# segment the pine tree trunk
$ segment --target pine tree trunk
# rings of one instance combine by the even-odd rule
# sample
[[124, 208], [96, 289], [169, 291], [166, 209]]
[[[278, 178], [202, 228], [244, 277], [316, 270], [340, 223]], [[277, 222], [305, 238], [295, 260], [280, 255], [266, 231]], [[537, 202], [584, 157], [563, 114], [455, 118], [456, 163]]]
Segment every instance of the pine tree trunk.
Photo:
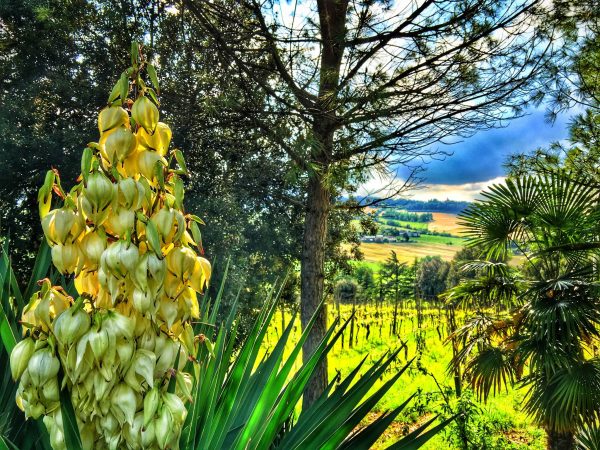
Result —
[[[327, 332], [327, 317], [325, 304], [319, 309], [320, 304], [323, 298], [324, 280], [324, 258], [327, 229], [327, 222], [330, 206], [330, 198], [327, 190], [317, 175], [313, 175], [309, 180], [302, 255], [301, 264], [301, 321], [303, 330], [307, 326], [314, 314], [318, 314], [312, 330], [303, 346], [303, 361], [307, 362]], [[303, 401], [303, 408], [310, 406], [320, 395], [328, 385], [327, 363], [326, 358], [316, 369], [304, 392]]]
[[574, 450], [575, 448], [574, 436], [572, 432], [558, 432], [554, 430], [548, 429], [546, 430], [547, 438], [547, 446], [548, 450]]

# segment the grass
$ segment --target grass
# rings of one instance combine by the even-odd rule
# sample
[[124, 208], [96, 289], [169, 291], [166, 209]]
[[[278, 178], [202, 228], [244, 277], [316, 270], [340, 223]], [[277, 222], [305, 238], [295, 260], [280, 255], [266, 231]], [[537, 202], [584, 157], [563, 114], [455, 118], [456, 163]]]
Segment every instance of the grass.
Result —
[[[406, 351], [401, 351], [399, 359], [379, 383], [383, 383], [413, 357], [418, 357], [374, 410], [380, 414], [399, 405], [415, 392], [421, 393], [403, 412], [373, 449], [378, 450], [385, 449], [415, 425], [440, 412], [443, 402], [437, 383], [444, 388], [453, 386], [452, 381], [446, 370], [451, 357], [451, 349], [444, 342], [447, 331], [444, 315], [436, 309], [428, 309], [424, 311], [423, 331], [425, 346], [421, 356], [417, 354], [416, 340], [418, 329], [416, 311], [411, 307], [405, 309], [399, 317], [399, 331], [397, 336], [391, 335], [392, 305], [385, 305], [377, 310], [372, 304], [367, 306], [360, 305], [357, 312], [356, 327], [357, 342], [352, 349], [348, 346], [349, 328], [344, 332], [344, 346], [338, 341], [329, 358], [329, 372], [331, 378], [339, 372], [342, 376], [347, 375], [365, 356], [367, 365], [387, 352], [398, 348], [403, 342], [407, 343]], [[488, 448], [507, 449], [543, 449], [543, 434], [540, 429], [530, 425], [530, 421], [520, 410], [523, 400], [524, 391], [509, 389], [488, 400], [487, 404], [480, 404], [481, 432], [488, 441], [495, 444]], [[450, 427], [424, 446], [426, 450], [456, 448], [449, 444], [452, 431]], [[283, 316], [278, 312], [268, 336], [268, 345], [274, 345], [281, 329], [281, 318], [287, 323], [290, 319], [288, 312]], [[351, 309], [350, 305], [341, 305], [341, 319], [350, 317]], [[328, 311], [330, 324], [337, 313], [334, 307], [329, 304]], [[298, 323], [291, 338], [292, 342], [299, 337], [300, 327]], [[427, 369], [432, 376], [419, 369], [419, 365]], [[367, 329], [370, 329], [370, 337], [366, 339]]]

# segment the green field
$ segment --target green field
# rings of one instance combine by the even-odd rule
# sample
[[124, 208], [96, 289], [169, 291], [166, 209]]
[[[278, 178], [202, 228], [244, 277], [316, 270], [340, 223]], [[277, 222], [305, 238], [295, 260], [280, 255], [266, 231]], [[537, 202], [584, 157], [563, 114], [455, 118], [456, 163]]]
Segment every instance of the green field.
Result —
[[[403, 412], [373, 449], [384, 449], [415, 426], [441, 412], [444, 404], [438, 385], [444, 389], [451, 389], [453, 383], [445, 370], [451, 358], [451, 348], [443, 342], [447, 332], [443, 311], [428, 309], [424, 311], [422, 328], [424, 337], [425, 347], [420, 358], [417, 353], [416, 338], [418, 332], [416, 311], [412, 305], [404, 310], [400, 317], [398, 336], [391, 335], [392, 311], [391, 304], [378, 309], [373, 305], [362, 305], [357, 308], [356, 331], [357, 341], [353, 348], [349, 348], [349, 328], [344, 332], [344, 349], [338, 341], [329, 358], [330, 377], [334, 377], [338, 371], [344, 377], [366, 356], [366, 365], [382, 356], [386, 352], [396, 349], [406, 342], [407, 350], [402, 350], [397, 361], [385, 378], [379, 381], [379, 386], [405, 365], [406, 361], [416, 358], [408, 369], [375, 408], [375, 412], [379, 414], [397, 407], [416, 391], [420, 393]], [[541, 429], [531, 426], [530, 421], [520, 410], [525, 390], [516, 391], [511, 389], [487, 400], [487, 404], [480, 403], [479, 426], [489, 448], [498, 449], [544, 449], [544, 434]], [[431, 450], [457, 448], [450, 444], [454, 432], [450, 425], [446, 430], [435, 437], [423, 448]], [[279, 311], [274, 320], [266, 342], [267, 347], [274, 344], [281, 330], [281, 315]], [[351, 309], [350, 305], [341, 305], [341, 320], [350, 316]], [[300, 327], [298, 322], [290, 342], [294, 342], [299, 338]], [[329, 318], [331, 324], [337, 314], [333, 306], [329, 305]], [[284, 319], [287, 324], [290, 319], [290, 314], [286, 313]], [[370, 328], [370, 337], [366, 338], [367, 324]], [[430, 375], [418, 369], [423, 366]], [[451, 403], [455, 401], [451, 395]], [[297, 368], [301, 367], [298, 360]]]
[[402, 262], [411, 263], [416, 258], [422, 258], [426, 256], [438, 256], [447, 261], [451, 260], [464, 244], [466, 239], [459, 237], [460, 227], [457, 223], [457, 215], [445, 213], [433, 213], [433, 221], [426, 223], [405, 221], [392, 219], [397, 226], [387, 226], [387, 219], [381, 217], [381, 213], [376, 210], [375, 220], [380, 227], [380, 234], [384, 233], [386, 229], [403, 229], [409, 226], [414, 230], [432, 230], [453, 234], [449, 236], [445, 236], [421, 233], [419, 237], [411, 237], [409, 242], [369, 243], [362, 242], [360, 247], [365, 263], [374, 265], [373, 269], [377, 271], [378, 264], [386, 260], [390, 255], [390, 251], [395, 251]]

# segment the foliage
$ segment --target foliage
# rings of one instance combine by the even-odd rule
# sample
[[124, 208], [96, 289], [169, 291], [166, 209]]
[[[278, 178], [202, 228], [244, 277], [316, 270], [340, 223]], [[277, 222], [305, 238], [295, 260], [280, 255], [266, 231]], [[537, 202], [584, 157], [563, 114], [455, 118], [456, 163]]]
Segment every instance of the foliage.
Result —
[[[317, 405], [309, 410], [302, 411], [294, 420], [294, 411], [303, 389], [316, 364], [333, 346], [347, 324], [337, 331], [332, 327], [307, 366], [294, 369], [294, 362], [309, 331], [305, 330], [301, 338], [293, 344], [294, 350], [286, 356], [282, 355], [294, 326], [293, 319], [271, 352], [264, 358], [260, 350], [274, 314], [277, 302], [275, 297], [268, 301], [239, 350], [235, 350], [237, 323], [237, 309], [230, 310], [226, 321], [217, 326], [217, 313], [224, 290], [222, 285], [214, 302], [204, 302], [201, 319], [196, 330], [203, 339], [198, 351], [195, 366], [195, 384], [190, 394], [195, 400], [190, 406], [180, 444], [181, 449], [210, 448], [254, 448], [259, 449], [280, 448], [297, 448], [295, 442], [312, 442], [322, 448], [369, 448], [408, 402], [379, 417], [369, 425], [357, 428], [365, 416], [408, 368], [408, 363], [374, 392], [370, 390], [374, 383], [386, 373], [395, 360], [398, 352], [385, 355], [360, 375], [365, 359], [346, 378], [334, 380]], [[42, 423], [25, 422], [12, 401], [16, 387], [10, 377], [9, 365], [2, 364], [0, 398], [11, 397], [0, 431], [0, 443], [23, 450], [30, 448], [49, 449], [45, 428]], [[425, 424], [390, 448], [417, 449], [451, 421], [447, 420], [433, 427]], [[7, 312], [5, 301], [22, 298], [22, 293], [7, 284], [14, 276], [4, 247], [1, 262], [3, 312]], [[11, 330], [20, 326], [13, 316], [1, 316], [0, 358], [7, 358], [8, 350], [18, 341]], [[33, 278], [47, 273], [50, 267], [50, 254], [46, 251], [39, 254]], [[39, 426], [39, 432], [30, 432], [31, 427]], [[263, 420], [266, 414], [270, 420]], [[67, 418], [70, 413], [63, 411]]]
[[433, 220], [433, 216], [431, 212], [420, 213], [416, 213], [407, 211], [399, 210], [386, 210], [381, 214], [381, 217], [386, 218], [399, 220], [403, 221], [414, 222], [429, 222]]
[[[174, 144], [186, 149], [188, 168], [192, 176], [186, 180], [186, 200], [193, 209], [204, 211], [203, 217], [210, 226], [204, 230], [203, 239], [207, 255], [221, 263], [231, 257], [230, 272], [233, 282], [225, 295], [230, 303], [243, 285], [240, 307], [250, 316], [279, 274], [292, 266], [300, 253], [299, 240], [302, 223], [296, 219], [302, 208], [297, 182], [289, 177], [283, 155], [261, 137], [262, 131], [250, 121], [222, 106], [243, 99], [235, 78], [221, 76], [223, 70], [205, 35], [199, 31], [184, 10], [167, 9], [165, 5], [143, 0], [127, 3], [109, 1], [102, 4], [84, 1], [74, 3], [61, 0], [42, 3], [36, 2], [1, 2], [0, 17], [4, 26], [0, 32], [0, 48], [6, 49], [0, 62], [0, 120], [3, 173], [0, 183], [2, 228], [11, 238], [11, 253], [21, 262], [16, 269], [20, 285], [27, 282], [42, 230], [35, 219], [37, 187], [43, 182], [39, 174], [52, 165], [60, 171], [65, 189], [71, 189], [79, 170], [79, 143], [93, 141], [94, 111], [105, 102], [105, 92], [110, 90], [116, 67], [125, 63], [132, 36], [145, 42], [145, 51], [160, 70], [162, 82], [161, 104], [166, 120], [174, 124]], [[341, 239], [355, 239], [346, 225], [351, 219], [347, 213], [331, 217], [331, 225], [341, 231], [331, 237], [327, 254], [337, 261], [332, 271], [339, 270], [347, 256], [337, 248]], [[216, 266], [215, 280], [218, 287], [225, 263]], [[260, 92], [252, 101], [260, 102]], [[207, 189], [214, 195], [204, 196]]]
[[[324, 293], [324, 250], [328, 232], [328, 219], [335, 206], [355, 209], [366, 204], [353, 197], [358, 185], [374, 175], [391, 175], [399, 165], [412, 171], [404, 183], [392, 184], [388, 198], [414, 185], [424, 156], [440, 153], [434, 145], [449, 136], [467, 136], [481, 129], [495, 126], [510, 116], [519, 115], [525, 105], [537, 98], [532, 87], [552, 49], [546, 34], [538, 34], [538, 15], [545, 6], [537, 1], [511, 2], [481, 1], [412, 3], [343, 1], [329, 0], [306, 3], [307, 8], [292, 8], [289, 14], [279, 14], [284, 3], [249, 0], [208, 2], [188, 0], [183, 2], [204, 34], [211, 37], [222, 64], [231, 70], [231, 77], [246, 94], [244, 101], [260, 90], [268, 101], [233, 109], [243, 112], [263, 130], [264, 138], [285, 151], [291, 176], [303, 179], [304, 225], [301, 264], [301, 318], [304, 326], [320, 304]], [[321, 322], [315, 327], [315, 339], [308, 340], [304, 353], [308, 355], [326, 328], [326, 311], [320, 311]], [[327, 385], [327, 369], [324, 363], [308, 392], [317, 393]], [[349, 201], [339, 206], [339, 199], [349, 196]]]
[[416, 275], [416, 282], [418, 291], [420, 295], [427, 299], [433, 300], [446, 289], [446, 281], [450, 267], [449, 263], [443, 260], [438, 256], [428, 256], [419, 260]]
[[[492, 390], [518, 379], [528, 389], [524, 409], [548, 429], [549, 435], [571, 434], [581, 426], [595, 420], [600, 402], [597, 395], [600, 379], [597, 359], [590, 357], [589, 340], [597, 337], [600, 320], [600, 308], [593, 267], [597, 262], [599, 247], [595, 244], [600, 216], [596, 204], [597, 190], [568, 172], [555, 173], [508, 179], [505, 184], [492, 186], [484, 195], [485, 200], [472, 205], [462, 215], [472, 243], [481, 247], [489, 258], [505, 257], [513, 244], [524, 252], [529, 270], [519, 275], [510, 270], [502, 263], [472, 263], [487, 269], [487, 282], [481, 278], [459, 285], [448, 293], [448, 298], [464, 298], [470, 306], [485, 307], [495, 302], [499, 311], [502, 304], [507, 312], [494, 315], [479, 313], [458, 332], [465, 346], [455, 362], [466, 363], [466, 376], [484, 398]], [[523, 372], [525, 363], [529, 370]]]

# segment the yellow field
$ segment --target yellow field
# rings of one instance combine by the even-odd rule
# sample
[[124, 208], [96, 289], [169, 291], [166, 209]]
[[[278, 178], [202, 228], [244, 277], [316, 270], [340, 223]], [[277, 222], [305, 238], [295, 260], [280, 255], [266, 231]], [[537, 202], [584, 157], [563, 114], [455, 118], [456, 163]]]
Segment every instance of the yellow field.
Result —
[[447, 232], [455, 235], [459, 235], [463, 228], [458, 223], [458, 218], [456, 214], [445, 213], [437, 212], [433, 212], [433, 221], [429, 223], [428, 229], [431, 231], [443, 232]]
[[422, 258], [426, 256], [438, 255], [443, 259], [449, 261], [453, 258], [454, 254], [460, 250], [461, 246], [457, 245], [452, 245], [432, 243], [408, 242], [410, 243], [367, 243], [363, 242], [360, 246], [365, 261], [376, 262], [383, 262], [389, 257], [392, 250], [396, 252], [400, 261], [410, 263], [414, 262], [415, 258]]

